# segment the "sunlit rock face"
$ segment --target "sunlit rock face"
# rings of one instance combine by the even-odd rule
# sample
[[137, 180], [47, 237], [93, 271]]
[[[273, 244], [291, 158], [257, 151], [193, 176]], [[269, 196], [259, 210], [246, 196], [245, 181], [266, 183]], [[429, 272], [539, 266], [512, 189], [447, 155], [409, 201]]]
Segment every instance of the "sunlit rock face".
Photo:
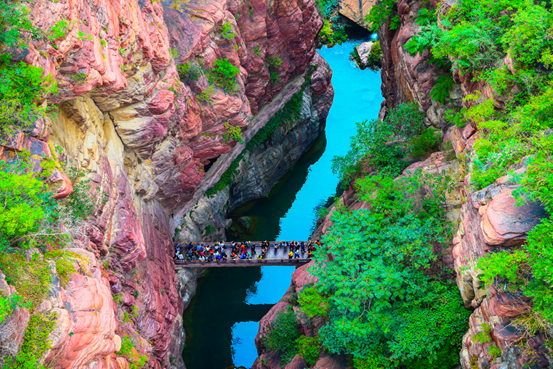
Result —
[[[53, 347], [42, 360], [55, 368], [128, 368], [127, 359], [117, 355], [123, 336], [130, 336], [139, 354], [146, 355], [148, 368], [182, 367], [182, 310], [193, 292], [195, 275], [176, 278], [172, 262], [174, 217], [191, 208], [232, 161], [218, 160], [218, 170], [206, 180], [204, 166], [224, 154], [238, 155], [244, 147], [224, 137], [229, 126], [240, 127], [246, 141], [272, 117], [301, 86], [308, 67], [316, 57], [315, 38], [323, 22], [312, 0], [266, 2], [262, 0], [242, 1], [58, 0], [36, 0], [30, 6], [32, 23], [46, 33], [61, 20], [69, 23], [68, 34], [58, 39], [33, 41], [28, 49], [19, 50], [15, 58], [41, 67], [57, 81], [60, 90], [46, 100], [58, 106], [55, 114], [14, 135], [0, 150], [0, 157], [5, 158], [24, 149], [35, 155], [44, 155], [82, 170], [90, 180], [90, 192], [96, 201], [94, 209], [85, 222], [70, 230], [72, 247], [88, 254], [92, 270], [75, 273], [66, 287], [57, 286], [57, 295], [41, 309], [58, 312], [58, 323], [52, 335]], [[211, 91], [208, 75], [216, 60], [224, 58], [239, 68], [235, 94], [229, 94], [216, 85]], [[312, 87], [318, 96], [327, 96], [312, 110], [325, 117], [332, 99], [329, 72], [323, 78], [313, 78]], [[55, 170], [49, 180], [56, 185], [56, 198], [64, 198], [75, 190], [63, 168]], [[199, 72], [195, 78], [180, 78], [177, 64], [197, 64]], [[23, 330], [14, 333], [14, 340], [20, 343], [29, 314], [22, 310], [16, 318]], [[229, 23], [233, 36], [223, 37], [222, 26]]]

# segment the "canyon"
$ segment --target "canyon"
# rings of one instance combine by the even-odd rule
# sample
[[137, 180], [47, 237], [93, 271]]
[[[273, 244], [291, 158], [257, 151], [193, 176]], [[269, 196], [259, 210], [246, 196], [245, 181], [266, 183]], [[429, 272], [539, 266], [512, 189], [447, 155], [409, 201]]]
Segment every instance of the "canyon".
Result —
[[[62, 228], [72, 241], [64, 250], [72, 253], [75, 272], [65, 281], [56, 263], [32, 249], [25, 252], [27, 263], [39, 258], [49, 266], [47, 297], [34, 309], [19, 306], [0, 326], [0, 364], [19, 350], [33, 315], [42, 314], [55, 317], [49, 345], [39, 362], [50, 368], [135, 368], [140, 356], [147, 368], [185, 368], [182, 355], [186, 334], [183, 327], [183, 312], [194, 297], [202, 269], [174, 269], [174, 243], [222, 240], [238, 220], [249, 227], [247, 218], [229, 219], [231, 213], [248, 202], [266, 197], [274, 186], [309, 151], [323, 131], [333, 100], [332, 69], [317, 51], [319, 32], [324, 23], [314, 0], [271, 1], [259, 0], [75, 0], [34, 0], [29, 15], [33, 25], [47, 35], [62, 20], [69, 25], [64, 37], [27, 39], [28, 47], [9, 50], [14, 59], [40, 68], [57, 83], [58, 91], [45, 97], [43, 104], [50, 106], [50, 113], [9, 136], [0, 147], [0, 160], [10, 161], [18, 153], [29, 152], [32, 157], [50, 158], [58, 164], [46, 177], [55, 190], [54, 198], [62, 201], [78, 190], [76, 178], [86, 178], [92, 209], [85, 221]], [[446, 121], [446, 112], [491, 99], [497, 108], [506, 105], [487, 82], [456, 72], [447, 99], [439, 102], [431, 94], [447, 67], [431, 63], [429, 50], [413, 56], [404, 46], [422, 28], [414, 21], [425, 2], [399, 0], [395, 6], [401, 24], [395, 29], [388, 18], [377, 31], [382, 53], [381, 88], [384, 99], [378, 116], [381, 120], [398, 105], [415, 101], [425, 115], [424, 126], [434, 128], [443, 143], [440, 150], [411, 160], [402, 177], [418, 169], [431, 176], [448, 171], [456, 180], [446, 199], [446, 216], [454, 231], [449, 243], [441, 246], [438, 264], [451, 270], [465, 308], [471, 312], [466, 333], [461, 341], [460, 364], [463, 369], [549, 368], [551, 359], [547, 334], [524, 332], [511, 322], [532, 310], [532, 300], [519, 291], [510, 291], [501, 279], [486, 287], [479, 279], [478, 259], [500, 250], [513, 250], [527, 241], [528, 235], [547, 215], [544, 206], [535, 200], [517, 205], [516, 192], [521, 186], [512, 175], [504, 175], [478, 191], [473, 187], [465, 159], [474, 155], [474, 144], [480, 133], [475, 122], [461, 128]], [[309, 272], [312, 262], [295, 270], [289, 290], [261, 320], [255, 343], [259, 355], [252, 368], [281, 368], [283, 358], [265, 347], [264, 340], [280, 312], [290, 309], [300, 314], [294, 296], [317, 281]], [[374, 3], [343, 0], [339, 12], [361, 26]], [[213, 70], [223, 60], [238, 68], [231, 92], [213, 79]], [[349, 357], [320, 351], [315, 368], [352, 368]], [[349, 210], [370, 209], [349, 184], [337, 202]], [[313, 238], [318, 240], [331, 228], [336, 202], [318, 222]], [[300, 324], [300, 334], [313, 338], [326, 321], [318, 318]], [[0, 270], [1, 296], [16, 296], [18, 291]], [[529, 156], [508, 168], [518, 176], [528, 171]], [[308, 367], [298, 354], [284, 367], [292, 369]], [[501, 350], [499, 358], [490, 351], [493, 345]], [[510, 69], [513, 61], [507, 56], [503, 62]], [[454, 6], [448, 2], [442, 2], [445, 12]], [[130, 354], [120, 353], [131, 342]], [[466, 99], [480, 91], [479, 99]], [[484, 332], [490, 339], [477, 340]]]

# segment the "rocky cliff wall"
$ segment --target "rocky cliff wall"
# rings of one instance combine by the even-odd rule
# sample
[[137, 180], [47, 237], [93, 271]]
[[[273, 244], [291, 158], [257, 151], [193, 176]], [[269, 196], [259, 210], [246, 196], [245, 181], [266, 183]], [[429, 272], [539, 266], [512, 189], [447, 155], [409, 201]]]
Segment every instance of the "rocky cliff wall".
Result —
[[[332, 101], [334, 92], [330, 83], [332, 72], [326, 61], [316, 54], [311, 63], [304, 84], [298, 93], [301, 100], [298, 110], [298, 117], [278, 124], [272, 134], [263, 142], [251, 150], [244, 150], [236, 168], [231, 180], [225, 188], [213, 194], [205, 195], [199, 200], [191, 211], [183, 216], [175, 234], [175, 241], [182, 242], [225, 239], [225, 229], [229, 228], [231, 220], [226, 218], [232, 210], [249, 201], [264, 197], [269, 193], [273, 186], [311, 147], [323, 130]], [[208, 177], [214, 168], [208, 171]]]
[[[78, 269], [66, 287], [59, 287], [52, 276], [52, 294], [39, 311], [58, 313], [57, 324], [51, 335], [52, 347], [41, 360], [52, 368], [127, 368], [129, 358], [117, 355], [123, 337], [128, 336], [139, 354], [147, 356], [147, 368], [183, 367], [181, 355], [183, 339], [181, 312], [194, 290], [194, 275], [175, 276], [172, 261], [172, 236], [181, 214], [190, 209], [233, 160], [217, 160], [208, 177], [203, 169], [210, 161], [226, 153], [227, 157], [237, 156], [245, 146], [224, 139], [228, 126], [241, 127], [246, 143], [302, 85], [306, 69], [315, 56], [314, 39], [322, 23], [312, 0], [284, 2], [246, 1], [125, 1], [111, 0], [45, 1], [37, 0], [30, 6], [32, 22], [46, 33], [59, 21], [68, 20], [69, 27], [65, 37], [33, 41], [28, 49], [21, 50], [15, 57], [42, 68], [58, 82], [59, 93], [48, 97], [46, 103], [58, 105], [54, 113], [24, 132], [17, 133], [0, 151], [3, 159], [26, 148], [34, 155], [52, 157], [86, 174], [95, 203], [85, 222], [64, 231], [71, 235], [71, 247], [85, 253], [90, 265], [90, 271]], [[216, 85], [206, 99], [201, 97], [211, 83], [208, 76], [215, 60], [225, 58], [241, 70], [236, 78], [237, 90], [232, 96]], [[56, 170], [50, 180], [61, 183], [56, 198], [63, 198], [72, 192], [72, 183], [63, 170]], [[188, 62], [199, 65], [200, 76], [181, 82], [176, 66]], [[234, 37], [222, 37], [221, 26], [228, 22]], [[15, 336], [22, 337], [26, 324], [17, 327]], [[23, 312], [17, 319], [23, 323], [26, 319]], [[318, 94], [326, 94], [327, 83]], [[276, 76], [271, 83], [270, 71]]]
[[[454, 85], [444, 105], [432, 99], [430, 95], [438, 77], [446, 71], [429, 62], [430, 55], [427, 50], [421, 55], [411, 56], [403, 47], [420, 29], [414, 22], [418, 11], [424, 4], [420, 1], [399, 1], [395, 5], [401, 22], [399, 29], [391, 30], [389, 22], [383, 24], [377, 32], [383, 52], [382, 69], [382, 92], [386, 100], [382, 107], [379, 117], [383, 119], [388, 109], [405, 102], [417, 101], [426, 115], [426, 125], [442, 129], [445, 144], [451, 143], [455, 160], [449, 157], [452, 153], [435, 153], [428, 159], [412, 166], [432, 170], [450, 167], [460, 180], [448, 202], [448, 218], [457, 232], [445, 250], [444, 264], [455, 269], [456, 280], [465, 307], [471, 311], [468, 330], [461, 343], [460, 364], [463, 369], [486, 368], [498, 369], [541, 368], [551, 367], [551, 353], [546, 335], [533, 332], [522, 325], [513, 322], [516, 318], [539, 319], [532, 316], [532, 301], [519, 290], [509, 290], [505, 281], [498, 279], [487, 289], [479, 279], [478, 260], [487, 254], [503, 250], [513, 250], [525, 243], [529, 232], [547, 215], [541, 204], [533, 202], [518, 204], [513, 194], [520, 186], [511, 175], [496, 179], [494, 183], [478, 191], [472, 186], [468, 169], [474, 152], [474, 142], [480, 136], [475, 123], [462, 128], [447, 124], [444, 120], [445, 111], [452, 108], [466, 107], [491, 98], [495, 107], [500, 109], [506, 104], [484, 80], [475, 81], [470, 73], [461, 74], [457, 71], [453, 73]], [[350, 188], [341, 196], [341, 202], [350, 209], [361, 209], [365, 205], [356, 199], [354, 191]], [[265, 331], [260, 328], [257, 341], [260, 357], [268, 360], [272, 367], [277, 367], [276, 358], [271, 357], [259, 342]], [[528, 164], [528, 157], [508, 169], [517, 174], [523, 174]], [[332, 225], [328, 218], [320, 221], [315, 237], [319, 237]], [[463, 101], [463, 98], [477, 91], [483, 93], [478, 101]], [[264, 327], [273, 319], [275, 312], [267, 314], [263, 321]], [[452, 4], [442, 1], [442, 11], [446, 11]], [[511, 64], [508, 57], [503, 62], [508, 68]], [[502, 351], [498, 357], [497, 348]]]

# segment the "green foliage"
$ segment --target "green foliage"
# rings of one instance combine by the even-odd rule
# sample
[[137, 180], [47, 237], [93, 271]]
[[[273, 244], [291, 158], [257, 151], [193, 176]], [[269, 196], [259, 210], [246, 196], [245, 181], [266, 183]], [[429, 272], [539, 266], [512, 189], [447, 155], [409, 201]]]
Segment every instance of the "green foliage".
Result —
[[473, 336], [472, 338], [474, 342], [484, 343], [491, 342], [492, 340], [490, 335], [491, 329], [491, 327], [487, 324], [485, 323], [481, 325], [481, 327], [482, 331], [474, 335]]
[[177, 50], [173, 48], [170, 49], [170, 54], [173, 59], [178, 59], [179, 55], [178, 50]]
[[291, 361], [297, 352], [296, 340], [300, 339], [300, 333], [298, 328], [295, 314], [291, 308], [285, 311], [280, 311], [277, 315], [274, 321], [267, 330], [267, 334], [263, 339], [263, 345], [271, 352], [279, 352], [283, 365], [284, 365]]
[[215, 89], [213, 85], [209, 85], [208, 87], [204, 89], [201, 93], [197, 95], [197, 99], [200, 101], [204, 102], [211, 105], [212, 103], [212, 97], [215, 93]]
[[404, 141], [421, 132], [425, 115], [419, 111], [416, 103], [399, 104], [395, 109], [391, 109], [384, 121], [374, 120], [357, 123], [357, 135], [351, 138], [350, 149], [344, 157], [333, 157], [332, 171], [339, 174], [343, 182], [347, 182], [356, 175], [362, 172], [363, 168], [372, 167], [382, 173], [393, 176], [398, 175], [406, 165], [401, 159], [409, 153], [411, 149]]
[[366, 66], [369, 70], [375, 71], [379, 71], [381, 69], [382, 65], [382, 50], [379, 41], [375, 41], [372, 46], [371, 49]]
[[[455, 352], [465, 331], [469, 312], [463, 308], [455, 283], [446, 278], [448, 272], [435, 266], [438, 256], [434, 251], [434, 244], [448, 244], [450, 237], [443, 207], [446, 193], [454, 181], [446, 176], [436, 176], [429, 182], [420, 172], [411, 177], [395, 180], [389, 176], [368, 176], [357, 181], [356, 187], [360, 200], [367, 202], [370, 210], [363, 209], [349, 212], [339, 208], [332, 215], [333, 226], [323, 238], [324, 245], [330, 248], [315, 254], [316, 265], [309, 272], [319, 279], [316, 285], [318, 291], [328, 297], [329, 322], [319, 330], [319, 335], [325, 349], [332, 353], [350, 354], [366, 367], [453, 368], [457, 363]], [[432, 193], [416, 202], [413, 196], [423, 185], [432, 188]]]
[[242, 132], [240, 127], [231, 125], [227, 122], [225, 122], [225, 128], [227, 131], [227, 133], [222, 135], [225, 141], [225, 142], [229, 142], [231, 139], [237, 142], [243, 143], [242, 136]]
[[65, 250], [54, 250], [47, 252], [44, 256], [44, 258], [54, 260], [56, 264], [56, 271], [61, 283], [62, 287], [66, 288], [67, 284], [71, 278], [71, 274], [76, 273], [77, 271], [74, 265], [74, 262], [88, 263], [88, 260], [82, 256], [74, 252]]
[[380, 26], [382, 24], [390, 19], [390, 24], [389, 28], [392, 30], [398, 29], [400, 25], [400, 20], [396, 10], [396, 6], [397, 0], [381, 0], [374, 5], [371, 9], [369, 13], [365, 18], [365, 21], [372, 32], [376, 32]]
[[412, 149], [411, 155], [416, 158], [429, 153], [433, 152], [437, 149], [439, 144], [439, 140], [435, 133], [434, 129], [428, 128], [423, 131], [421, 135], [412, 139], [410, 142]]
[[325, 19], [323, 26], [319, 32], [318, 36], [321, 43], [330, 47], [334, 46], [336, 44], [341, 44], [347, 40], [347, 35], [343, 29], [344, 28], [336, 28], [333, 23], [332, 23]]
[[270, 83], [273, 84], [277, 84], [279, 81], [279, 77], [277, 72], [270, 72]]
[[27, 261], [24, 256], [17, 253], [4, 253], [0, 255], [0, 269], [6, 275], [6, 280], [10, 285], [14, 286], [25, 301], [29, 301], [32, 307], [37, 307], [46, 298], [49, 288], [51, 280], [51, 270], [49, 264], [43, 260], [41, 255], [34, 253], [31, 261]]
[[179, 74], [181, 81], [185, 82], [188, 80], [196, 81], [201, 77], [202, 73], [202, 69], [197, 62], [188, 62], [184, 64], [177, 64], [177, 70]]
[[318, 0], [316, 3], [318, 10], [322, 17], [326, 20], [330, 18], [331, 16], [335, 11], [337, 9], [340, 2], [339, 0]]
[[265, 64], [270, 68], [278, 68], [282, 63], [282, 59], [277, 55], [267, 55], [265, 60]]
[[86, 81], [88, 77], [85, 73], [79, 72], [77, 73], [69, 76], [75, 84], [81, 84], [85, 82]]
[[142, 368], [145, 364], [147, 360], [147, 355], [140, 355], [135, 348], [132, 341], [128, 335], [124, 335], [121, 342], [121, 348], [119, 354], [127, 358], [127, 360], [129, 363], [129, 369], [138, 369]]
[[311, 367], [316, 364], [316, 363], [319, 358], [319, 352], [320, 344], [319, 340], [315, 337], [310, 337], [302, 336], [297, 339], [297, 344], [300, 356], [301, 356], [309, 367]]
[[434, 87], [429, 95], [431, 96], [433, 100], [438, 101], [442, 104], [445, 104], [445, 99], [450, 97], [449, 91], [450, 91], [454, 83], [452, 76], [448, 75], [440, 75], [437, 80]]
[[39, 229], [49, 228], [58, 216], [56, 204], [51, 195], [45, 183], [31, 169], [32, 163], [29, 159], [29, 154], [24, 152], [21, 157], [16, 157], [8, 163], [0, 161], [0, 245], [4, 250], [7, 246], [29, 248], [44, 240], [36, 234]]
[[206, 196], [211, 196], [226, 188], [228, 185], [232, 184], [234, 175], [237, 173], [240, 162], [243, 157], [243, 152], [231, 163], [227, 169], [221, 176], [218, 182], [212, 187], [208, 189], [205, 193]]
[[24, 33], [29, 33], [33, 36], [37, 37], [40, 31], [35, 27], [32, 24], [28, 16], [29, 10], [23, 1], [4, 0], [0, 0], [0, 44], [5, 45], [8, 47], [17, 46], [26, 47], [21, 40]]
[[42, 117], [46, 111], [45, 107], [40, 103], [43, 97], [51, 93], [56, 93], [57, 85], [50, 75], [43, 77], [44, 69], [29, 65], [23, 62], [13, 62], [11, 55], [6, 52], [7, 48], [14, 47], [28, 48], [27, 44], [23, 41], [22, 37], [25, 33], [33, 38], [39, 37], [41, 31], [33, 26], [28, 17], [29, 11], [25, 6], [25, 2], [20, 1], [0, 0], [0, 49], [3, 50], [0, 55], [0, 135], [12, 132], [16, 129], [29, 126], [38, 118]]
[[[553, 11], [548, 3], [523, 0], [466, 0], [455, 4], [446, 12], [420, 11], [417, 20], [422, 30], [404, 46], [412, 54], [429, 49], [433, 60], [450, 59], [452, 70], [458, 70], [460, 75], [470, 73], [473, 80], [488, 83], [496, 93], [495, 100], [484, 100], [479, 92], [465, 98], [464, 107], [460, 111], [448, 113], [447, 120], [461, 126], [470, 123], [478, 127], [480, 136], [475, 142], [470, 175], [471, 183], [477, 190], [490, 185], [498, 178], [509, 174], [509, 167], [532, 154], [526, 173], [512, 177], [522, 185], [518, 193], [520, 202], [531, 200], [542, 202], [550, 216], [553, 211], [553, 138], [549, 130], [553, 128], [553, 87], [550, 69], [553, 64], [551, 31], [553, 27]], [[506, 279], [511, 289], [520, 289], [527, 295], [533, 297], [533, 310], [549, 321], [553, 321], [553, 278], [548, 271], [553, 260], [553, 227], [549, 219], [545, 219], [530, 232], [527, 243], [515, 251], [494, 253], [483, 258], [478, 264], [482, 271], [482, 280], [489, 285], [498, 276]], [[445, 100], [446, 86], [433, 94], [435, 98]], [[498, 110], [496, 101], [506, 101], [505, 105]], [[439, 26], [436, 13], [440, 14]]]
[[283, 108], [274, 115], [256, 134], [247, 144], [247, 149], [251, 150], [260, 145], [273, 136], [276, 129], [289, 123], [297, 122], [300, 118], [301, 108], [303, 101], [303, 90], [292, 96], [290, 100], [285, 104]]
[[68, 32], [69, 32], [70, 26], [68, 21], [64, 19], [59, 21], [52, 27], [50, 29], [47, 34], [48, 34], [48, 38], [51, 40], [55, 40], [60, 38], [64, 38], [66, 37]]
[[258, 45], [256, 45], [253, 50], [255, 56], [256, 55], [258, 57], [262, 57], [262, 53], [260, 49], [260, 46]]
[[379, 41], [375, 41], [372, 46], [366, 63], [367, 64], [363, 64], [358, 53], [357, 49], [357, 45], [350, 54], [357, 63], [359, 67], [363, 70], [368, 68], [370, 70], [375, 71], [379, 71], [382, 66], [382, 52], [381, 47]]
[[227, 58], [222, 59], [217, 59], [214, 63], [214, 67], [209, 75], [210, 82], [214, 83], [225, 90], [225, 92], [232, 95], [236, 89], [236, 82], [235, 78], [239, 73], [239, 68], [230, 63]]
[[59, 203], [64, 207], [64, 219], [69, 226], [76, 226], [78, 223], [92, 215], [97, 199], [91, 194], [90, 183], [90, 178], [86, 178], [86, 171], [73, 167], [67, 168], [67, 173], [73, 184], [73, 192]]
[[298, 301], [300, 305], [300, 310], [304, 312], [307, 316], [311, 318], [315, 316], [327, 316], [327, 299], [318, 292], [316, 288], [312, 287], [308, 287], [301, 291], [299, 295]]
[[27, 308], [31, 307], [29, 302], [24, 302], [22, 297], [16, 293], [10, 296], [0, 296], [0, 323], [2, 323], [6, 318], [12, 314], [14, 310], [18, 308], [19, 306]]
[[492, 344], [489, 348], [489, 354], [496, 357], [500, 357], [503, 351], [494, 344]]
[[229, 22], [225, 23], [221, 26], [221, 35], [224, 39], [229, 40], [233, 39], [235, 36], [235, 35], [232, 28], [232, 24]]
[[22, 62], [12, 62], [10, 54], [0, 54], [0, 134], [10, 133], [15, 129], [22, 127], [26, 127], [45, 114], [46, 108], [38, 103], [46, 94], [56, 92], [57, 86], [51, 76], [43, 77], [43, 69], [26, 64]]
[[47, 316], [39, 312], [38, 314], [32, 315], [27, 326], [23, 342], [16, 358], [8, 357], [5, 362], [4, 369], [45, 369], [39, 362], [45, 352], [51, 348], [51, 343], [48, 338], [55, 326], [55, 315]]

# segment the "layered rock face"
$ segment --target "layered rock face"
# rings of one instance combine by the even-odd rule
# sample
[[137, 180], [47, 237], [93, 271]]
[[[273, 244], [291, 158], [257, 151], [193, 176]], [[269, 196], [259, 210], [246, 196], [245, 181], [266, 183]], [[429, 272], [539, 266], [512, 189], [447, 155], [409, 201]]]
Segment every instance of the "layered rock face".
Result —
[[[461, 209], [458, 217], [450, 218], [454, 225], [460, 224], [452, 243], [451, 254], [446, 258], [454, 260], [457, 281], [466, 309], [474, 309], [469, 322], [469, 330], [463, 340], [460, 356], [462, 368], [501, 368], [548, 367], [549, 363], [549, 351], [544, 345], [544, 337], [530, 335], [511, 324], [513, 319], [531, 310], [531, 301], [518, 291], [507, 291], [504, 284], [497, 283], [486, 289], [479, 280], [478, 260], [488, 253], [519, 246], [525, 242], [527, 235], [546, 213], [539, 203], [527, 203], [517, 207], [513, 192], [519, 186], [508, 176], [497, 179], [495, 183], [479, 191], [475, 191], [466, 170], [462, 165], [457, 169], [460, 179]], [[444, 121], [444, 112], [452, 107], [469, 106], [485, 99], [494, 99], [495, 107], [500, 108], [506, 103], [496, 97], [491, 87], [484, 81], [475, 82], [469, 72], [463, 76], [456, 71], [453, 76], [455, 84], [445, 105], [431, 99], [430, 94], [438, 76], [445, 72], [429, 62], [429, 51], [413, 57], [403, 47], [419, 29], [414, 23], [415, 17], [422, 4], [418, 1], [399, 1], [396, 6], [402, 24], [398, 30], [389, 30], [389, 24], [382, 25], [378, 33], [383, 52], [382, 71], [382, 90], [387, 104], [381, 111], [381, 118], [385, 115], [386, 109], [407, 101], [416, 100], [427, 115], [426, 124], [441, 128], [445, 134], [444, 141], [450, 142], [457, 157], [461, 160], [471, 157], [478, 134], [475, 124], [462, 128], [449, 126]], [[461, 98], [480, 90], [482, 98], [476, 102], [463, 102]], [[502, 350], [501, 357], [495, 358], [489, 351], [493, 344]], [[525, 160], [511, 168], [518, 173], [524, 173], [526, 165]], [[517, 343], [524, 335], [528, 344], [520, 347]], [[490, 336], [483, 340], [473, 337], [479, 333]], [[442, 2], [442, 11], [452, 5]], [[507, 58], [504, 63], [509, 66]]]
[[431, 99], [430, 93], [434, 87], [437, 79], [440, 75], [448, 73], [447, 69], [441, 69], [435, 64], [429, 63], [430, 53], [427, 49], [422, 55], [418, 54], [411, 56], [403, 46], [420, 30], [420, 26], [414, 23], [419, 10], [423, 7], [423, 3], [419, 1], [399, 0], [397, 4], [397, 11], [402, 24], [395, 30], [390, 30], [390, 21], [383, 23], [377, 32], [383, 54], [381, 75], [382, 79], [382, 92], [386, 102], [382, 112], [399, 104], [415, 100], [419, 103], [420, 107], [426, 114], [426, 125], [444, 129], [445, 124], [443, 118], [446, 111], [460, 105], [462, 96], [461, 88], [458, 84], [454, 84], [450, 92], [450, 98], [446, 99], [445, 105]]
[[[41, 360], [55, 368], [128, 368], [127, 359], [117, 355], [123, 336], [128, 336], [139, 354], [146, 355], [148, 368], [183, 367], [181, 356], [183, 338], [181, 313], [194, 289], [194, 276], [175, 276], [172, 260], [174, 227], [182, 213], [189, 210], [245, 147], [223, 138], [230, 126], [242, 128], [246, 143], [302, 85], [307, 67], [315, 57], [314, 39], [322, 23], [312, 0], [286, 2], [244, 1], [176, 1], [60, 0], [55, 2], [38, 0], [30, 7], [32, 22], [46, 33], [61, 20], [68, 20], [69, 29], [65, 37], [50, 41], [35, 41], [16, 58], [41, 67], [58, 82], [59, 92], [46, 100], [59, 105], [56, 114], [15, 135], [0, 151], [3, 158], [27, 148], [34, 155], [52, 157], [84, 173], [90, 181], [90, 192], [95, 200], [94, 209], [85, 222], [67, 231], [72, 237], [71, 247], [85, 252], [92, 269], [73, 274], [67, 288], [51, 285], [58, 292], [41, 305], [41, 312], [58, 312], [58, 323], [51, 335], [52, 348]], [[236, 94], [228, 94], [209, 80], [208, 75], [215, 61], [225, 58], [239, 68]], [[63, 198], [72, 192], [72, 183], [62, 169], [54, 172], [51, 181], [60, 183], [56, 197]], [[182, 82], [177, 71], [177, 63], [198, 65], [198, 77]], [[329, 84], [313, 83], [314, 97], [326, 95]], [[203, 166], [225, 153], [229, 160], [217, 160], [207, 178]], [[310, 113], [325, 116], [329, 106], [312, 104]], [[222, 37], [221, 26], [230, 23], [233, 36]], [[23, 313], [16, 318], [23, 323], [29, 318]]]
[[[199, 200], [191, 211], [183, 216], [175, 234], [175, 241], [184, 242], [207, 240], [220, 240], [225, 238], [225, 230], [232, 220], [226, 218], [232, 210], [249, 201], [264, 197], [269, 193], [275, 183], [290, 169], [294, 166], [304, 153], [309, 150], [324, 128], [326, 120], [333, 98], [334, 92], [330, 81], [333, 74], [326, 61], [317, 53], [309, 66], [308, 77], [304, 82], [304, 87], [300, 90], [301, 106], [298, 119], [277, 126], [273, 134], [266, 140], [252, 150], [244, 150], [237, 166], [236, 172], [227, 187], [213, 195], [203, 197]], [[222, 155], [214, 166], [222, 160], [229, 160]], [[208, 177], [215, 168], [213, 167], [208, 172]]]

